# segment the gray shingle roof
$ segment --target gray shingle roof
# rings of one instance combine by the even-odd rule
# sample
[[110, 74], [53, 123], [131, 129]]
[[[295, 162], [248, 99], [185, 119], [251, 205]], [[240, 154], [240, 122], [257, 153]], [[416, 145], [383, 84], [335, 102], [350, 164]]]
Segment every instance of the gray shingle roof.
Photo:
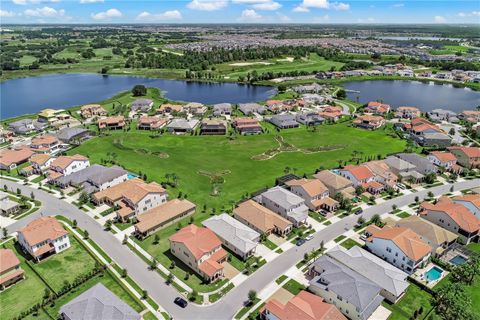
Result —
[[269, 121], [270, 122], [276, 126], [281, 127], [291, 126], [295, 126], [299, 124], [296, 121], [295, 116], [291, 114], [281, 114], [279, 115], [275, 115], [270, 118]]
[[99, 283], [83, 293], [65, 305], [60, 310], [60, 314], [65, 315], [67, 319], [76, 320], [138, 320], [142, 317], [134, 310], [104, 286], [103, 284]]
[[73, 138], [74, 138], [79, 135], [81, 135], [87, 132], [92, 132], [89, 130], [84, 128], [74, 127], [72, 128], [65, 128], [58, 131], [56, 135], [58, 139], [64, 142], [68, 142]]
[[288, 210], [294, 207], [293, 211], [288, 212], [287, 215], [298, 222], [304, 221], [308, 215], [308, 207], [304, 203], [304, 199], [281, 187], [276, 186], [270, 189], [261, 194], [261, 196], [277, 204], [281, 207]]
[[401, 154], [397, 154], [397, 157], [412, 164], [416, 167], [415, 170], [416, 171], [423, 174], [431, 172], [437, 172], [437, 170], [436, 166], [431, 163], [427, 158], [419, 156], [418, 154], [410, 153], [399, 153]]
[[390, 168], [395, 169], [399, 171], [407, 171], [414, 170], [416, 166], [406, 161], [394, 156], [389, 156], [384, 160], [385, 162]]
[[377, 285], [363, 276], [331, 258], [327, 256], [322, 256], [313, 263], [316, 270], [324, 270], [321, 274], [310, 281], [310, 286], [315, 286], [319, 288], [333, 292], [356, 307], [360, 314], [362, 319], [368, 319], [369, 317], [381, 303], [383, 299], [380, 295], [381, 288]]
[[239, 104], [239, 109], [246, 115], [248, 115], [252, 113], [259, 113], [261, 114], [265, 112], [266, 110], [265, 106], [260, 105], [256, 103], [242, 103], [244, 104]]
[[140, 110], [141, 111], [147, 111], [152, 107], [153, 101], [150, 99], [136, 99], [131, 105], [131, 110], [134, 111]]
[[225, 213], [217, 216], [214, 216], [202, 222], [203, 225], [211, 230], [221, 238], [228, 242], [240, 250], [241, 252], [246, 253], [254, 249], [257, 245], [260, 234], [244, 224]]
[[375, 283], [382, 288], [398, 297], [406, 290], [409, 284], [406, 280], [409, 275], [383, 260], [356, 245], [347, 251], [345, 248], [338, 246], [328, 252], [329, 256], [365, 277]]
[[114, 179], [122, 176], [128, 173], [122, 168], [117, 166], [107, 167], [95, 164], [82, 170], [78, 171], [66, 176], [59, 177], [56, 182], [62, 185], [74, 185], [76, 186], [83, 185], [85, 191], [88, 192], [98, 191], [97, 186], [101, 185]]
[[173, 129], [188, 130], [192, 130], [198, 125], [199, 121], [195, 119], [193, 119], [189, 121], [185, 119], [177, 118], [178, 119], [173, 119], [167, 126], [167, 128]]

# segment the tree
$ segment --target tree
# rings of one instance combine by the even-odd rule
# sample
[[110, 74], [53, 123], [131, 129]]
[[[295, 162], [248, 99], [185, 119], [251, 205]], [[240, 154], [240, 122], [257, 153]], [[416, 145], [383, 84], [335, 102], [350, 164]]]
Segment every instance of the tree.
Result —
[[34, 195], [33, 190], [30, 194], [30, 198], [33, 200], [35, 200], [35, 193]]
[[467, 262], [462, 264], [455, 267], [452, 272], [452, 276], [456, 282], [462, 282], [469, 285], [473, 284], [476, 276], [480, 275], [480, 258], [475, 255], [471, 256]]
[[169, 274], [167, 276], [167, 284], [171, 284], [173, 282], [174, 276], [170, 271]]
[[72, 223], [73, 230], [74, 229], [78, 228], [77, 227], [77, 221], [75, 218]]
[[128, 270], [125, 268], [124, 268], [121, 273], [121, 277], [124, 278], [126, 278], [128, 274]]
[[7, 238], [8, 234], [8, 230], [5, 228], [3, 228], [3, 238]]
[[419, 203], [419, 197], [417, 196], [416, 195], [414, 199], [415, 203], [419, 204], [417, 203]]
[[345, 99], [347, 96], [346, 91], [343, 89], [339, 89], [336, 94], [336, 97], [339, 99]]
[[122, 241], [122, 244], [125, 245], [128, 243], [128, 237], [125, 233], [124, 238]]
[[355, 193], [358, 197], [359, 196], [365, 192], [365, 190], [363, 186], [359, 185], [355, 188]]
[[198, 292], [196, 290], [192, 290], [192, 291], [189, 296], [189, 300], [192, 301], [196, 301], [198, 297]]
[[357, 219], [357, 224], [359, 225], [363, 225], [365, 223], [365, 219], [361, 216]]
[[16, 194], [19, 195], [21, 195], [21, 191], [20, 188], [17, 188], [16, 190]]
[[105, 223], [105, 230], [109, 231], [111, 228], [112, 224], [112, 220], [108, 219]]
[[286, 85], [279, 85], [278, 88], [278, 92], [281, 93], [285, 92], [287, 89]]
[[392, 213], [395, 213], [396, 209], [397, 211], [398, 206], [395, 204], [393, 204], [392, 207]]
[[431, 184], [435, 182], [436, 178], [436, 177], [435, 173], [428, 173], [425, 177], [425, 181], [427, 184]]
[[306, 252], [304, 255], [303, 261], [304, 260], [306, 262], [308, 262], [309, 258], [310, 258], [308, 253]]
[[433, 305], [437, 313], [442, 319], [449, 320], [466, 320], [475, 319], [471, 311], [471, 306], [472, 302], [470, 296], [465, 291], [464, 287], [458, 283], [450, 283], [440, 288], [435, 294], [433, 300]]
[[145, 300], [146, 299], [148, 298], [148, 291], [146, 290], [142, 290], [142, 294], [141, 298]]
[[449, 135], [451, 135], [451, 136], [455, 135], [455, 128], [452, 127], [449, 131]]
[[254, 290], [250, 290], [248, 293], [248, 298], [249, 304], [252, 304], [257, 298], [257, 292]]
[[147, 92], [147, 90], [145, 86], [143, 85], [135, 85], [132, 89], [132, 95], [136, 97], [139, 96], [145, 96]]
[[159, 243], [160, 239], [159, 235], [157, 234], [155, 234], [153, 242], [154, 245], [155, 243], [155, 245]]
[[155, 270], [157, 267], [157, 263], [158, 263], [156, 259], [154, 258], [153, 257], [150, 263], [150, 268], [151, 270]]
[[430, 198], [434, 198], [434, 196], [433, 192], [429, 191], [427, 194], [428, 197]]
[[88, 194], [84, 191], [82, 191], [79, 197], [78, 202], [81, 205], [88, 203], [90, 200], [90, 198]]
[[89, 234], [87, 230], [85, 230], [84, 233], [84, 239], [87, 240], [89, 239]]
[[170, 269], [174, 269], [176, 265], [175, 263], [176, 262], [172, 260], [170, 265]]

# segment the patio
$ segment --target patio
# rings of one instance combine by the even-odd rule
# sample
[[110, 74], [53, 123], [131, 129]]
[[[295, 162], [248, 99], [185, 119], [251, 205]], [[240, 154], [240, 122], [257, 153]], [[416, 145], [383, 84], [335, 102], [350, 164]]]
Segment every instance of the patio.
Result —
[[[411, 275], [412, 279], [416, 280], [418, 282], [423, 284], [429, 288], [432, 288], [437, 284], [444, 278], [449, 274], [449, 272], [441, 268], [433, 263], [428, 263], [426, 267], [417, 269], [414, 274]], [[428, 278], [427, 273], [432, 273], [431, 278], [433, 275], [434, 279], [430, 280], [426, 279]], [[437, 272], [441, 270], [440, 274], [437, 274], [440, 272]]]
[[474, 254], [472, 251], [461, 245], [457, 243], [453, 243], [448, 249], [447, 248], [440, 258], [440, 260], [446, 263], [448, 263], [454, 266], [461, 264], [466, 261], [468, 260], [468, 258]]

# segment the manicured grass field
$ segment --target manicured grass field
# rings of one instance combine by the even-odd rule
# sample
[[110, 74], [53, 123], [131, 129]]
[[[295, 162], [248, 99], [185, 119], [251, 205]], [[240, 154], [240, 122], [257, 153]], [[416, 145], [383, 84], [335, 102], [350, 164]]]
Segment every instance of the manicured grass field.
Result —
[[294, 295], [296, 295], [301, 291], [305, 289], [305, 287], [294, 279], [291, 279], [282, 287]]
[[480, 253], [480, 243], [471, 243], [466, 246], [467, 248], [468, 249], [475, 252]]
[[[423, 312], [419, 319], [423, 319], [423, 317], [432, 309], [431, 300], [432, 296], [427, 292], [423, 290], [415, 284], [410, 283], [410, 285], [402, 298], [396, 304], [392, 305], [385, 302], [382, 304], [386, 307], [393, 312], [387, 320], [406, 320], [411, 319], [415, 311], [423, 307]], [[435, 313], [431, 312], [431, 320], [438, 318]]]
[[342, 246], [348, 250], [349, 249], [355, 246], [357, 246], [361, 247], [361, 244], [360, 244], [354, 240], [352, 239], [349, 239], [345, 240], [345, 241], [341, 243], [341, 247]]

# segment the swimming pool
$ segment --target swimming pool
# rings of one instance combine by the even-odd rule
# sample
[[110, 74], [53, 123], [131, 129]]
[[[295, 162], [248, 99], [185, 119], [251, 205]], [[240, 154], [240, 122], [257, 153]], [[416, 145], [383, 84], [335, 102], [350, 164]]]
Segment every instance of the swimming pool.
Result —
[[127, 176], [127, 180], [128, 179], [136, 178], [138, 176], [132, 173], [128, 172]]
[[433, 266], [432, 268], [428, 270], [425, 274], [425, 276], [428, 282], [435, 281], [441, 278], [443, 271], [442, 269], [436, 266]]
[[458, 255], [448, 261], [455, 266], [460, 265], [466, 262], [467, 260], [466, 258], [460, 255]]

